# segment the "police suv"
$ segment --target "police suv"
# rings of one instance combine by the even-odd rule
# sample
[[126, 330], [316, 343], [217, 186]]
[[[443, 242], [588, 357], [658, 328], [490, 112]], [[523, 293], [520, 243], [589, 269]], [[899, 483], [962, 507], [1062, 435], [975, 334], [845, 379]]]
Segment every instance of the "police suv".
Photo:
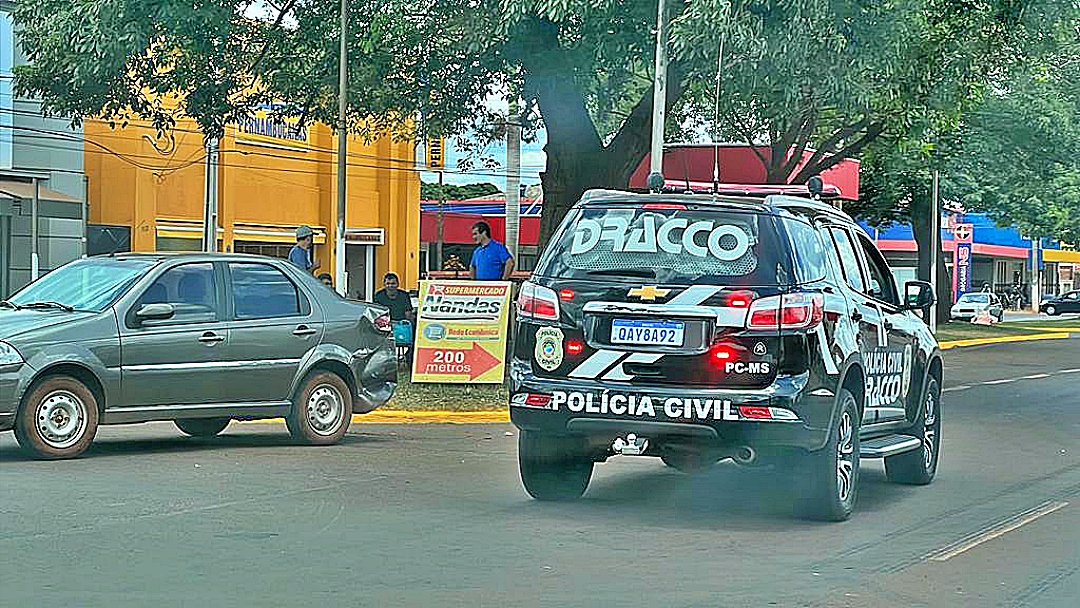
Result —
[[517, 336], [511, 363], [511, 419], [519, 429], [519, 469], [526, 491], [539, 500], [566, 500], [582, 496], [596, 464], [613, 455], [657, 456], [679, 471], [691, 472], [728, 458], [746, 466], [769, 465], [796, 473], [800, 505], [810, 518], [841, 521], [850, 516], [858, 494], [860, 458], [883, 458], [890, 481], [926, 485], [936, 476], [940, 446], [942, 358], [933, 335], [915, 311], [927, 309], [935, 300], [930, 284], [910, 281], [900, 294], [884, 257], [851, 218], [814, 196], [769, 195], [763, 197], [590, 191], [573, 207], [553, 237], [530, 281], [522, 284], [517, 304]]

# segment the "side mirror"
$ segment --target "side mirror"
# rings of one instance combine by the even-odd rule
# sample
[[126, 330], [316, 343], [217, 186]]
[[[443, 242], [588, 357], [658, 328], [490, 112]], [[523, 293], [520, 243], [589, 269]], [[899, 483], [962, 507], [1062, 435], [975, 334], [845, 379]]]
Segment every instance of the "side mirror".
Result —
[[170, 319], [176, 314], [173, 305], [166, 303], [154, 303], [143, 305], [135, 314], [135, 318], [139, 324], [143, 324], [148, 321], [157, 321]]
[[932, 306], [936, 301], [933, 286], [926, 282], [918, 281], [913, 281], [905, 283], [905, 294], [903, 308], [905, 310], [921, 310]]

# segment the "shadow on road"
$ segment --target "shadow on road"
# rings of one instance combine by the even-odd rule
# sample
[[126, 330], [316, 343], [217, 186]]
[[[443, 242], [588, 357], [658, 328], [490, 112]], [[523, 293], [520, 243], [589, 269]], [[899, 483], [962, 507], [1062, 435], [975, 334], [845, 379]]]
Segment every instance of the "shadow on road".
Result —
[[[342, 446], [357, 445], [397, 441], [396, 437], [371, 434], [348, 434], [334, 446], [307, 446], [296, 443], [286, 432], [263, 432], [259, 433], [239, 432], [231, 428], [220, 436], [204, 439], [182, 436], [147, 438], [99, 438], [78, 458], [89, 458], [115, 456], [209, 452], [226, 449], [263, 448], [290, 448], [300, 450], [321, 450], [338, 448]], [[0, 447], [0, 462], [34, 460], [15, 445]]]
[[[582, 500], [570, 503], [547, 503], [532, 501], [525, 511], [544, 517], [559, 516], [584, 524], [609, 525], [622, 522], [627, 526], [648, 525], [695, 529], [789, 529], [792, 523], [804, 521], [797, 508], [799, 498], [792, 474], [767, 468], [748, 469], [726, 462], [692, 476], [665, 469], [644, 473], [621, 473], [615, 477], [598, 474]], [[872, 461], [863, 461], [860, 492], [854, 518], [879, 512], [901, 500], [915, 489], [888, 482], [879, 464]], [[822, 525], [807, 521], [806, 525]]]

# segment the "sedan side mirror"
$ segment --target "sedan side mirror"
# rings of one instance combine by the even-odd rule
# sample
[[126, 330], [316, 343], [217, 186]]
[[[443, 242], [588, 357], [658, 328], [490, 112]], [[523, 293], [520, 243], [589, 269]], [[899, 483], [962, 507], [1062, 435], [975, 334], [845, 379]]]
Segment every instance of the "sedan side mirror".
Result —
[[142, 324], [148, 321], [154, 321], [167, 320], [171, 318], [176, 314], [173, 305], [166, 303], [153, 303], [144, 305], [135, 313], [135, 317], [138, 322]]
[[903, 307], [904, 310], [920, 310], [925, 309], [933, 305], [936, 301], [933, 286], [926, 282], [920, 281], [910, 281], [905, 284], [905, 295]]

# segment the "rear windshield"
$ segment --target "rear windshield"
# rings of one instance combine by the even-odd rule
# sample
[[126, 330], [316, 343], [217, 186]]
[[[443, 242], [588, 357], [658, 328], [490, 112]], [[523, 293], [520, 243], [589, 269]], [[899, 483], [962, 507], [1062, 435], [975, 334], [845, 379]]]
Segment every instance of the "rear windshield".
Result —
[[640, 206], [613, 206], [606, 208], [586, 208], [573, 211], [537, 268], [537, 275], [553, 278], [607, 280], [634, 282], [649, 280], [665, 284], [699, 284], [758, 286], [790, 284], [789, 255], [780, 246], [773, 218], [765, 214], [738, 211], [695, 208], [644, 208]]

